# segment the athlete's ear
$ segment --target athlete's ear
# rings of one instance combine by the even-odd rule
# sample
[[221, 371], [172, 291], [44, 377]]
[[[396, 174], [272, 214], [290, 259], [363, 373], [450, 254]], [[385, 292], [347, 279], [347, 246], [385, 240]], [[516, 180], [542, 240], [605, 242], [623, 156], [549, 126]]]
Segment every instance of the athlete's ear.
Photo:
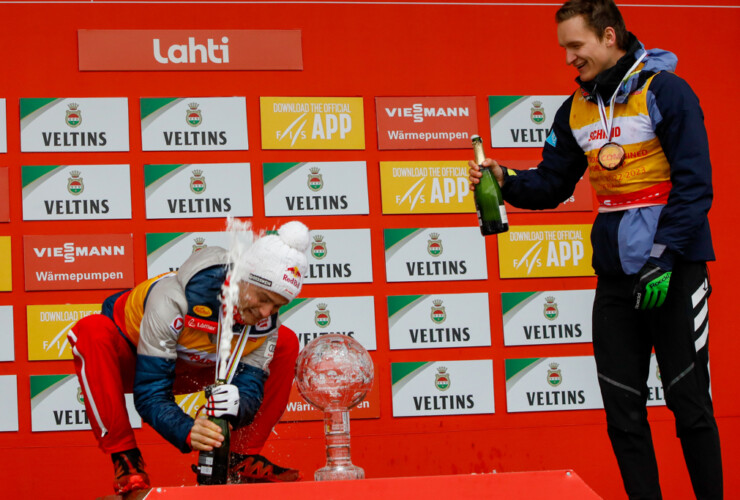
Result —
[[607, 27], [604, 31], [603, 37], [606, 47], [610, 48], [616, 46], [617, 41], [616, 37], [616, 33], [613, 27]]

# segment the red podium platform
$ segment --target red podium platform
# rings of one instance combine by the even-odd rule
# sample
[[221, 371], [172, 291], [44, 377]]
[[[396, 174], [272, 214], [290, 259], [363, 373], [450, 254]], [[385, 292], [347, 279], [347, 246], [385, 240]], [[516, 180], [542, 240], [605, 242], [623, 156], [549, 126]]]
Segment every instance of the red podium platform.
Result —
[[[330, 500], [350, 498], [357, 500], [411, 500], [421, 498], [507, 499], [548, 500], [555, 498], [565, 498], [572, 500], [601, 498], [572, 470], [559, 471], [548, 471], [437, 476], [369, 479], [354, 481], [339, 481], [233, 485], [198, 487], [158, 487], [146, 492], [137, 492], [126, 496], [122, 500], [203, 500], [231, 498], [255, 498], [317, 500]], [[104, 500], [122, 499], [117, 496], [107, 496]]]

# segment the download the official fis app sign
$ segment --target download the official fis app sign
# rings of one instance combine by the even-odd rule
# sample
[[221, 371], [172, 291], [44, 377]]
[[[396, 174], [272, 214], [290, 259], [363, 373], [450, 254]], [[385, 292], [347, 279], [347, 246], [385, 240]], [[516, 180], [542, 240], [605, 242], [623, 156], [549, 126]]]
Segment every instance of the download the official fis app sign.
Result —
[[384, 214], [443, 213], [470, 213], [475, 212], [473, 196], [469, 188], [467, 161], [441, 161], [405, 162], [380, 162], [382, 201]]
[[28, 343], [28, 360], [50, 360], [73, 359], [72, 351], [67, 340], [67, 334], [78, 320], [92, 314], [98, 314], [101, 309], [101, 304], [60, 304], [56, 305], [27, 305]]
[[593, 276], [594, 272], [591, 265], [592, 251], [590, 240], [591, 225], [576, 224], [570, 225], [513, 226], [509, 231], [498, 235], [500, 278], [506, 278], [589, 276]]
[[260, 97], [260, 111], [263, 149], [284, 149], [307, 150], [313, 149], [352, 150], [360, 150], [365, 148], [365, 142], [363, 101], [361, 97]]

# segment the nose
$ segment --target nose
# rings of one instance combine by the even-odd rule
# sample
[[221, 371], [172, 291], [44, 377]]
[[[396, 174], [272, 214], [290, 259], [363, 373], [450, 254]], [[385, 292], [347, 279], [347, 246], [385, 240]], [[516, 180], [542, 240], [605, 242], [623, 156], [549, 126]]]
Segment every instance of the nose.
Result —
[[266, 318], [270, 316], [274, 307], [270, 304], [264, 304], [259, 307], [259, 310], [261, 318]]
[[577, 58], [575, 54], [569, 50], [566, 50], [566, 64], [568, 65], [572, 65], [575, 61]]

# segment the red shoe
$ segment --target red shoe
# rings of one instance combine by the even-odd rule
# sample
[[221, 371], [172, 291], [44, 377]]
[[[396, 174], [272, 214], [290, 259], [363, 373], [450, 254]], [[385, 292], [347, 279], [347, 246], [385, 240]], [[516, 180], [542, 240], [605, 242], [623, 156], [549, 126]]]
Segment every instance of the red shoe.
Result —
[[288, 482], [298, 481], [302, 479], [301, 473], [296, 469], [282, 467], [272, 463], [266, 458], [260, 455], [244, 455], [232, 452], [230, 460], [230, 470], [229, 474], [230, 482], [234, 484], [245, 483]]
[[145, 471], [145, 464], [138, 448], [114, 453], [111, 455], [114, 465], [115, 477], [113, 486], [116, 494], [122, 494], [137, 490], [147, 489], [151, 487], [148, 475]]

